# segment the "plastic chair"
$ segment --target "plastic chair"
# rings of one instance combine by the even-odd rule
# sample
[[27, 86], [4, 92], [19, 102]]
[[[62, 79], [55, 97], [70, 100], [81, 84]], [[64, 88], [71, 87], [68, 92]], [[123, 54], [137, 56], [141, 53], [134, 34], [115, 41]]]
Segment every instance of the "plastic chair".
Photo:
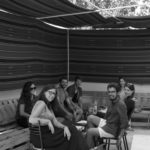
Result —
[[124, 132], [123, 136], [119, 138], [119, 135], [118, 137], [110, 138], [103, 138], [103, 140], [106, 145], [106, 150], [109, 150], [111, 144], [112, 145], [116, 145], [117, 149], [118, 150], [122, 150], [122, 142], [123, 140], [124, 150], [129, 150], [129, 149], [126, 136], [127, 134], [127, 132]]
[[[33, 150], [45, 150], [44, 146], [43, 145], [42, 137], [41, 130], [40, 122], [39, 120], [38, 126], [37, 126], [30, 124], [29, 123], [30, 137], [30, 142], [33, 146], [32, 147]], [[32, 142], [31, 135], [36, 136], [38, 139], [39, 137], [40, 147], [40, 148], [35, 147], [33, 143]]]

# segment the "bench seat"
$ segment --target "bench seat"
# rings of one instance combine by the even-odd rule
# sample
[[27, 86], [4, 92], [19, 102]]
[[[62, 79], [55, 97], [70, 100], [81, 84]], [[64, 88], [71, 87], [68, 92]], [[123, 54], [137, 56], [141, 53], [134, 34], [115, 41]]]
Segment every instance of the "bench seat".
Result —
[[20, 146], [25, 148], [22, 149], [27, 150], [29, 147], [29, 130], [28, 128], [24, 128], [24, 129], [20, 127], [16, 127], [16, 128], [11, 129], [1, 132], [0, 133], [0, 150], [12, 149], [15, 150], [17, 147], [20, 150], [19, 146], [20, 148]]
[[132, 118], [131, 117], [132, 122], [146, 122], [148, 127], [150, 128], [150, 111], [148, 110], [142, 110], [139, 112], [133, 113]]
[[17, 125], [15, 117], [16, 116], [16, 112], [18, 100], [16, 99], [10, 99], [8, 100], [0, 100], [0, 150], [9, 150], [7, 149], [16, 150], [29, 150], [30, 144], [29, 132], [29, 128], [23, 128]]

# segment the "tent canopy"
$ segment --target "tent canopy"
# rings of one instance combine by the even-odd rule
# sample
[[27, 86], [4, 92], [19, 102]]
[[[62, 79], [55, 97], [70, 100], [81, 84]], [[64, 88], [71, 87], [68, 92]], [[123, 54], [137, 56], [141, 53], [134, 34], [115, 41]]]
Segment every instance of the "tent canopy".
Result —
[[17, 0], [0, 0], [0, 9], [7, 11], [14, 14], [19, 15], [30, 17], [32, 18], [41, 20], [46, 22], [68, 28], [72, 27], [91, 26], [95, 26], [103, 28], [107, 27], [108, 28], [117, 28], [126, 27], [130, 26], [138, 28], [149, 28], [150, 26], [150, 16], [144, 17], [120, 18], [116, 19], [112, 17], [108, 18], [105, 18], [98, 13], [98, 12], [86, 10], [87, 9], [80, 8], [71, 3], [67, 0]]

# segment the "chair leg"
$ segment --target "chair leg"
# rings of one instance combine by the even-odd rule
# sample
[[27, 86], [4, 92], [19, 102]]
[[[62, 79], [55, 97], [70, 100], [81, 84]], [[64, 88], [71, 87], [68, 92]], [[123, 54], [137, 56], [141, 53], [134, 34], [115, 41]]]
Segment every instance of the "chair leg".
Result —
[[[116, 143], [112, 143], [111, 142], [111, 139], [107, 138], [109, 139], [106, 138], [104, 142], [106, 145], [106, 150], [109, 150], [110, 149], [110, 145], [112, 144], [113, 146], [115, 144], [117, 149], [118, 150], [123, 150], [123, 149], [124, 148], [124, 150], [128, 150], [129, 150], [127, 141], [126, 136], [127, 135], [124, 135], [121, 140], [122, 141], [118, 140], [120, 141], [116, 141]], [[121, 146], [124, 145], [124, 147], [123, 147]], [[114, 140], [113, 138], [112, 140]], [[116, 139], [115, 138], [115, 140], [116, 140]], [[123, 144], [122, 143], [123, 141]]]
[[129, 150], [127, 139], [126, 135], [122, 138], [124, 138], [126, 146], [126, 150]]
[[117, 150], [122, 150], [122, 146], [121, 145], [117, 145]]
[[115, 146], [117, 146], [117, 150], [122, 150], [122, 146], [121, 141], [120, 143]]
[[127, 150], [127, 145], [126, 144], [125, 137], [123, 137], [123, 141], [124, 149]]
[[108, 145], [107, 150], [109, 150], [110, 146], [110, 139], [108, 139]]
[[105, 139], [104, 144], [105, 142], [105, 150], [108, 150], [108, 139]]

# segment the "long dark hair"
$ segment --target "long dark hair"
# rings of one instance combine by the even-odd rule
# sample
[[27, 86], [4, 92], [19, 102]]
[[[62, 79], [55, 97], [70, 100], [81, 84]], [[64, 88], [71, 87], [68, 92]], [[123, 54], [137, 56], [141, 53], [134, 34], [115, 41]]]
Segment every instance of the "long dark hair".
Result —
[[42, 90], [39, 95], [39, 98], [37, 99], [44, 101], [48, 108], [51, 109], [51, 107], [53, 107], [54, 102], [57, 97], [57, 91], [54, 99], [52, 102], [49, 102], [45, 95], [45, 92], [51, 89], [56, 89], [54, 85], [51, 85], [49, 84], [45, 86]]
[[134, 92], [131, 94], [132, 95], [127, 97], [132, 99], [133, 98], [135, 93], [135, 89], [134, 84], [130, 83], [128, 83], [124, 86], [127, 87], [132, 91]]
[[26, 103], [27, 102], [31, 101], [31, 92], [30, 94], [31, 89], [31, 85], [35, 83], [31, 81], [29, 81], [25, 83], [22, 90], [20, 97], [20, 99], [25, 99]]

